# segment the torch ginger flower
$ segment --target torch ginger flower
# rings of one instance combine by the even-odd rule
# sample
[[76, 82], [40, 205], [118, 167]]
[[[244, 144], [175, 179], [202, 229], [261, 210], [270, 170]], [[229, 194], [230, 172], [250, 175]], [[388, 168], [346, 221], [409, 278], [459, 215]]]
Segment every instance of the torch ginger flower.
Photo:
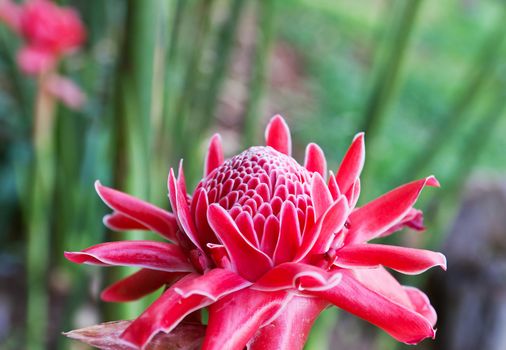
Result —
[[[4, 22], [9, 28], [22, 37], [25, 45], [18, 51], [17, 62], [22, 72], [28, 75], [38, 75], [51, 72], [62, 57], [75, 51], [83, 44], [86, 37], [86, 32], [77, 12], [68, 7], [61, 7], [48, 0], [29, 0], [20, 6], [11, 0], [0, 0], [0, 21]], [[51, 74], [45, 89], [71, 108], [78, 108], [84, 101], [84, 95], [74, 83], [68, 79], [60, 76]]]
[[78, 252], [66, 252], [66, 258], [74, 262], [105, 266], [123, 265], [141, 268], [138, 272], [108, 287], [101, 295], [105, 301], [127, 301], [136, 299], [165, 286], [165, 292], [120, 334], [118, 342], [144, 350], [159, 332], [169, 333], [186, 317], [195, 318], [195, 312], [208, 306], [209, 318], [202, 349], [211, 350], [236, 349], [302, 349], [314, 320], [323, 309], [332, 304], [376, 325], [401, 342], [412, 344], [435, 335], [436, 314], [425, 295], [416, 288], [401, 286], [385, 267], [407, 274], [417, 274], [435, 266], [447, 267], [443, 254], [424, 250], [369, 243], [371, 239], [386, 235], [405, 226], [421, 230], [421, 212], [412, 208], [424, 186], [438, 186], [437, 180], [432, 176], [406, 184], [361, 207], [356, 207], [360, 189], [360, 175], [365, 158], [364, 136], [361, 132], [355, 137], [336, 174], [327, 171], [323, 151], [315, 143], [307, 146], [304, 167], [291, 158], [291, 140], [288, 127], [280, 116], [274, 116], [265, 132], [266, 146], [253, 147], [225, 161], [219, 135], [212, 136], [205, 162], [204, 176], [190, 197], [187, 193], [181, 162], [177, 177], [171, 169], [168, 181], [169, 200], [173, 209], [171, 213], [123, 193], [96, 183], [97, 192], [114, 212], [104, 218], [104, 224], [114, 230], [144, 229], [157, 232], [172, 243], [149, 241], [126, 241], [103, 243]]

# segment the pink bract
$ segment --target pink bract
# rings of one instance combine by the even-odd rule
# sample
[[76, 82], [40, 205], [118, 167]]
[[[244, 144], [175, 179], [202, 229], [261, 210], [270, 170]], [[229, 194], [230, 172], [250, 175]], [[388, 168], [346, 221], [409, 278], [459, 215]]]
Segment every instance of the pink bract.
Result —
[[424, 186], [438, 186], [437, 180], [432, 176], [403, 185], [361, 207], [356, 207], [360, 191], [360, 176], [365, 156], [364, 136], [361, 132], [354, 139], [336, 173], [328, 172], [325, 157], [320, 147], [314, 144], [307, 145], [304, 167], [291, 157], [291, 139], [289, 129], [282, 117], [274, 116], [266, 128], [266, 146], [252, 147], [225, 161], [219, 135], [212, 137], [206, 158], [204, 176], [190, 197], [187, 191], [181, 162], [177, 176], [172, 169], [167, 180], [172, 213], [96, 182], [97, 193], [114, 212], [104, 218], [104, 223], [113, 230], [141, 229], [154, 231], [171, 242], [139, 241], [102, 243], [79, 252], [68, 252], [64, 255], [73, 262], [105, 266], [137, 266], [139, 271], [107, 288], [101, 296], [108, 301], [126, 301], [139, 298], [164, 286], [164, 293], [121, 333], [118, 340], [143, 350], [159, 332], [171, 332], [179, 323], [194, 317], [204, 307], [208, 307], [209, 319], [202, 349], [211, 350], [235, 349], [302, 349], [314, 320], [323, 309], [333, 304], [376, 325], [401, 342], [412, 344], [435, 335], [436, 315], [426, 296], [417, 289], [400, 285], [385, 267], [407, 274], [417, 274], [435, 266], [446, 268], [445, 258], [441, 253], [366, 242], [407, 226], [423, 230], [421, 212], [412, 208]]
[[72, 52], [82, 45], [86, 37], [85, 29], [77, 13], [73, 9], [59, 6], [47, 0], [30, 0], [21, 5], [16, 4], [11, 0], [0, 0], [0, 19], [24, 39], [25, 45], [18, 54], [18, 64], [26, 74], [39, 74], [53, 68], [61, 56]]

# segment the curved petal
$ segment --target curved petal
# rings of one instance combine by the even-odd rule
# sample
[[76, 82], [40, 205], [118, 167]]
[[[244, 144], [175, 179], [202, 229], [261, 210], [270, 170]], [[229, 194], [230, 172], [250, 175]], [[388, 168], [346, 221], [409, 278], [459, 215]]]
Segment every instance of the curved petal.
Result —
[[272, 322], [266, 325], [259, 330], [254, 337], [248, 349], [251, 350], [302, 350], [315, 320], [323, 309], [328, 305], [327, 301], [316, 298], [310, 298], [298, 296], [294, 296], [287, 305], [283, 312]]
[[365, 152], [364, 133], [362, 132], [355, 136], [347, 152], [344, 157], [336, 174], [336, 180], [341, 192], [346, 193], [359, 177], [364, 165], [365, 157]]
[[212, 171], [221, 165], [224, 161], [224, 157], [221, 140], [221, 136], [218, 134], [214, 134], [210, 141], [207, 153], [205, 158], [204, 173], [204, 177], [208, 176]]
[[93, 265], [108, 266], [131, 266], [171, 272], [190, 272], [195, 271], [186, 256], [181, 249], [177, 245], [162, 242], [146, 241], [120, 241], [116, 242], [109, 242], [96, 245], [79, 252], [65, 252], [65, 257], [72, 262], [80, 264], [84, 263]]
[[113, 212], [112, 214], [104, 215], [103, 222], [106, 227], [114, 231], [142, 230], [149, 230], [149, 228], [135, 220], [134, 220], [127, 216], [121, 213], [117, 212]]
[[422, 211], [414, 208], [411, 208], [406, 214], [400, 221], [399, 223], [393, 226], [386, 231], [380, 234], [378, 237], [385, 237], [406, 227], [410, 228], [417, 231], [424, 231], [425, 227], [423, 221], [423, 215]]
[[320, 217], [315, 225], [313, 225], [309, 231], [304, 232], [302, 239], [302, 243], [294, 259], [295, 263], [303, 259], [311, 252], [318, 253], [325, 248], [326, 245], [334, 233], [338, 232], [340, 228], [344, 225], [348, 212], [346, 201], [343, 195], [340, 199], [333, 203], [331, 207]]
[[162, 271], [146, 269], [142, 269], [127, 277], [116, 282], [105, 289], [101, 294], [101, 299], [108, 302], [124, 302], [136, 300], [157, 290], [165, 285], [169, 285], [173, 283], [184, 275], [184, 273]]
[[328, 188], [322, 176], [318, 173], [314, 173], [312, 178], [310, 191], [316, 219], [319, 219], [332, 204], [333, 200], [331, 193]]
[[271, 119], [266, 128], [265, 135], [266, 145], [271, 147], [282, 153], [287, 155], [291, 155], [291, 150], [292, 146], [291, 141], [290, 131], [288, 126], [284, 120], [280, 115], [276, 115]]
[[251, 288], [256, 290], [265, 291], [274, 291], [290, 289], [302, 290], [323, 290], [333, 288], [339, 283], [341, 276], [339, 272], [329, 272], [315, 266], [301, 263], [284, 263], [274, 267], [259, 279], [255, 283]]
[[[113, 321], [67, 332], [63, 334], [68, 337], [82, 342], [99, 349], [104, 350], [133, 350], [132, 347], [125, 343], [120, 336], [132, 321]], [[199, 350], [205, 334], [205, 326], [200, 324], [190, 323], [185, 320], [168, 334], [160, 333], [155, 336], [146, 347], [145, 350], [162, 350], [175, 349], [173, 344], [177, 344], [177, 350]]]
[[280, 214], [280, 223], [279, 238], [273, 255], [274, 263], [278, 264], [292, 260], [296, 253], [301, 241], [300, 228], [296, 209], [292, 202], [286, 201], [282, 206]]
[[169, 333], [186, 316], [195, 311], [211, 304], [216, 300], [241, 288], [244, 283], [244, 279], [238, 279], [239, 276], [229, 271], [221, 269], [213, 269], [204, 275], [190, 274], [177, 282], [165, 292], [135, 320], [131, 324], [121, 335], [122, 339], [142, 349], [159, 332]]
[[227, 250], [230, 260], [241, 276], [251, 281], [255, 280], [271, 268], [272, 264], [272, 260], [264, 253], [256, 248], [243, 236], [230, 216], [222, 207], [216, 204], [211, 204], [208, 210], [208, 219], [210, 225]]
[[380, 265], [391, 268], [397, 271], [407, 274], [418, 274], [438, 265], [446, 271], [446, 259], [444, 255], [440, 253], [427, 250], [377, 244], [357, 244], [355, 245], [347, 245], [337, 251], [337, 260], [333, 263], [338, 266], [346, 268], [367, 267], [376, 267]]
[[437, 323], [437, 315], [428, 298], [423, 292], [418, 289], [414, 287], [404, 286], [404, 290], [405, 290], [416, 312], [424, 316], [431, 324], [433, 326]]
[[206, 334], [202, 348], [202, 350], [233, 350], [242, 349], [248, 343], [251, 338], [263, 324], [268, 324], [279, 315], [291, 298], [290, 293], [280, 292], [272, 292], [266, 293], [249, 289], [245, 289], [223, 298], [209, 307], [209, 319]]
[[304, 166], [308, 171], [312, 172], [316, 172], [320, 174], [324, 179], [327, 174], [327, 168], [326, 159], [323, 151], [316, 143], [311, 143], [306, 146]]
[[[198, 295], [205, 296], [211, 300], [215, 301], [224, 295], [223, 293], [225, 290], [227, 295], [238, 290], [243, 289], [251, 285], [252, 283], [244, 279], [237, 274], [229, 270], [217, 268], [215, 268], [204, 274], [205, 278], [198, 278], [190, 281], [183, 286], [175, 287], [175, 292], [179, 294], [184, 298], [187, 298], [193, 295]], [[215, 282], [221, 286], [216, 286]]]
[[172, 241], [176, 242], [176, 234], [178, 227], [174, 215], [160, 208], [127, 194], [102, 185], [98, 180], [95, 183], [95, 189], [103, 201], [111, 208], [150, 229], [160, 234], [164, 237]]
[[201, 246], [201, 241], [192, 218], [189, 206], [187, 200], [187, 193], [183, 191], [184, 185], [183, 186], [184, 181], [180, 180], [176, 180], [173, 169], [171, 169], [169, 173], [168, 188], [169, 186], [169, 197], [173, 210], [176, 215], [178, 224], [181, 226], [183, 232], [188, 238], [199, 250], [203, 250]]
[[428, 337], [434, 338], [435, 333], [431, 323], [424, 316], [409, 308], [396, 302], [363, 284], [349, 271], [342, 270], [342, 279], [338, 286], [332, 289], [323, 291], [311, 291], [307, 293], [323, 298], [343, 309], [381, 328], [397, 340], [409, 344], [415, 344]]
[[349, 217], [350, 228], [344, 242], [348, 244], [355, 243], [361, 243], [377, 237], [379, 235], [399, 223], [412, 207], [416, 201], [422, 189], [426, 186], [440, 186], [434, 176], [432, 176], [406, 184], [395, 189], [359, 208], [352, 212]]

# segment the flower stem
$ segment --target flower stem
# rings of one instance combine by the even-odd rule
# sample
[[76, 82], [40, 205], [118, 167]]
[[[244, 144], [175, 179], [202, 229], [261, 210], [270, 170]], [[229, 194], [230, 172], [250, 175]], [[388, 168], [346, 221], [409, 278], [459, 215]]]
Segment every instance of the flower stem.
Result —
[[54, 159], [52, 138], [54, 123], [55, 102], [53, 97], [44, 90], [44, 81], [46, 74], [39, 78], [34, 114], [33, 140], [34, 154], [34, 159], [31, 177], [31, 189], [29, 193], [29, 207], [27, 212], [28, 232], [28, 243], [26, 255], [27, 281], [27, 349], [35, 350], [44, 349], [46, 341], [48, 314], [49, 310], [48, 305], [47, 275], [48, 271], [50, 243], [49, 224], [53, 186]]

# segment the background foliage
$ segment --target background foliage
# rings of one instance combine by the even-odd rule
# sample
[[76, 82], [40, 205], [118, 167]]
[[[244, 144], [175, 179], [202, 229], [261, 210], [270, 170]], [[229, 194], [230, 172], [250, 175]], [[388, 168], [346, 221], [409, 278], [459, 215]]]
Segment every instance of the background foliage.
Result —
[[[81, 85], [89, 98], [83, 109], [76, 112], [59, 105], [55, 118], [50, 147], [41, 165], [54, 184], [44, 189], [35, 201], [32, 193], [37, 151], [32, 144], [32, 125], [36, 82], [20, 74], [14, 60], [19, 41], [4, 27], [0, 28], [0, 340], [1, 349], [69, 349], [77, 346], [59, 336], [59, 332], [104, 320], [133, 317], [148, 301], [126, 305], [102, 305], [97, 299], [99, 288], [122, 272], [74, 266], [64, 261], [62, 251], [80, 249], [97, 242], [143, 236], [138, 231], [121, 234], [106, 232], [99, 218], [107, 211], [92, 189], [96, 179], [167, 208], [166, 178], [168, 169], [184, 157], [186, 174], [193, 186], [201, 175], [203, 153], [211, 131], [221, 131], [228, 156], [262, 140], [260, 132], [269, 116], [279, 112], [288, 119], [295, 135], [296, 158], [303, 158], [303, 145], [311, 141], [321, 144], [334, 169], [356, 131], [366, 130], [367, 158], [363, 183], [363, 202], [401, 183], [433, 173], [442, 181], [442, 190], [425, 192], [419, 207], [428, 209], [426, 222], [429, 232], [423, 235], [398, 235], [395, 239], [411, 239], [428, 248], [438, 249], [459, 205], [460, 194], [470, 175], [478, 173], [481, 180], [493, 177], [503, 178], [506, 170], [505, 66], [506, 2], [490, 0], [409, 0], [342, 1], [322, 0], [151, 0], [71, 0], [58, 2], [76, 7], [88, 29], [88, 42], [79, 53], [65, 60], [59, 68]], [[328, 311], [319, 320], [307, 349], [324, 349], [337, 322], [337, 311]], [[392, 349], [394, 344], [383, 336], [370, 333], [378, 349]], [[39, 215], [33, 215], [38, 200]], [[36, 234], [28, 234], [30, 226]]]

